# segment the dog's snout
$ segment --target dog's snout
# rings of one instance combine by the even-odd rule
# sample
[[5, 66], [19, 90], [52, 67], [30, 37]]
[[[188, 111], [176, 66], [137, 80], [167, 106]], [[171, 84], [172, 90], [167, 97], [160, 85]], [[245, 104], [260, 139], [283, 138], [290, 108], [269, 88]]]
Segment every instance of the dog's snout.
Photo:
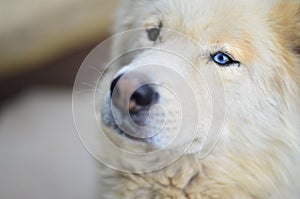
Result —
[[143, 83], [145, 77], [138, 74], [133, 76], [127, 77], [120, 73], [112, 82], [110, 88], [111, 95], [113, 103], [120, 109], [124, 111], [128, 111], [131, 113], [136, 113], [140, 111], [140, 110], [144, 110], [148, 108], [157, 102], [159, 98], [159, 94], [151, 84]]

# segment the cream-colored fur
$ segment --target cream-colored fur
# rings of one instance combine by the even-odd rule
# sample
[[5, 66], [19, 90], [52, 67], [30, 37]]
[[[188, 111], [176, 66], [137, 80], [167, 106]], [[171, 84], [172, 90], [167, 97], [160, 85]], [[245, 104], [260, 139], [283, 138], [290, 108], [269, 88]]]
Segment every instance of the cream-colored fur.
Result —
[[[113, 56], [117, 56], [123, 51], [151, 45], [176, 51], [182, 48], [186, 49], [184, 56], [188, 57], [200, 70], [214, 67], [220, 75], [223, 82], [226, 99], [226, 115], [221, 136], [213, 150], [204, 158], [200, 158], [196, 143], [192, 150], [170, 166], [154, 172], [135, 174], [119, 172], [104, 166], [99, 169], [101, 180], [99, 187], [102, 195], [98, 198], [113, 199], [163, 199], [167, 198], [182, 199], [296, 199], [300, 198], [300, 124], [299, 89], [300, 79], [299, 75], [300, 23], [300, 0], [242, 0], [132, 0], [124, 0], [117, 19], [115, 31], [119, 32], [135, 28], [145, 28], [157, 25], [161, 21], [164, 28], [175, 30], [193, 39], [201, 47], [197, 50], [193, 47], [189, 48], [188, 43], [166, 36], [162, 30], [160, 42], [155, 44], [149, 43], [146, 35], [140, 34], [134, 35], [130, 38], [115, 38], [113, 48]], [[215, 63], [207, 61], [206, 57], [214, 48], [224, 48], [241, 63], [239, 67], [218, 67]], [[145, 63], [160, 57], [159, 53], [150, 53], [146, 50], [141, 54], [119, 62], [119, 68], [125, 66], [134, 68], [134, 63]], [[163, 58], [161, 63], [170, 63], [178, 71], [191, 80], [191, 85], [199, 89], [200, 96], [202, 87], [193, 80], [195, 74], [190, 74], [187, 67], [180, 60]], [[122, 146], [134, 148], [139, 144], [125, 137], [115, 134], [112, 129], [107, 128], [106, 133]], [[122, 159], [122, 154], [112, 154], [108, 151], [109, 156], [115, 156], [120, 158], [120, 163], [134, 168], [137, 164]], [[115, 71], [107, 76], [112, 80]]]

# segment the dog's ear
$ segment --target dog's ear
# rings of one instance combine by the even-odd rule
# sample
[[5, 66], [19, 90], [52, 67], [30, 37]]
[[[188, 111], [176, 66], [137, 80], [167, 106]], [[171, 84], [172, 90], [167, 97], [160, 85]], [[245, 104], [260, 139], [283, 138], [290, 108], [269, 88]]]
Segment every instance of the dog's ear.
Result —
[[280, 39], [283, 46], [288, 48], [291, 49], [300, 54], [300, 1], [298, 0], [279, 0], [271, 11], [271, 20], [272, 26], [274, 30], [278, 35]]

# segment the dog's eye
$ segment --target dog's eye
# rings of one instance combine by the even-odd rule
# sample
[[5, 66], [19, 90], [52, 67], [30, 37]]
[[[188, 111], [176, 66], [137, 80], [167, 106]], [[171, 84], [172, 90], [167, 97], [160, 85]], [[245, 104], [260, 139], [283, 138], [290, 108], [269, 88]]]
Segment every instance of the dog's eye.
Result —
[[219, 52], [213, 55], [212, 56], [212, 60], [213, 58], [214, 62], [221, 66], [228, 66], [234, 64], [239, 64], [239, 62], [238, 61], [234, 61], [231, 57], [226, 54], [222, 52]]
[[161, 23], [158, 27], [152, 28], [146, 30], [148, 37], [149, 40], [152, 41], [156, 41], [160, 33], [161, 27]]

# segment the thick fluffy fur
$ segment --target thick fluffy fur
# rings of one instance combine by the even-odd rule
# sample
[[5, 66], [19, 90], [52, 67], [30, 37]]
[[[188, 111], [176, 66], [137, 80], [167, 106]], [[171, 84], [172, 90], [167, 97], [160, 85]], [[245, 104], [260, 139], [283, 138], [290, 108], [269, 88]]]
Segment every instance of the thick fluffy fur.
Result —
[[[299, 72], [300, 60], [299, 56], [300, 44], [300, 1], [268, 0], [261, 1], [251, 0], [148, 0], [123, 0], [123, 4], [116, 22], [116, 32], [120, 32], [128, 29], [152, 26], [161, 21], [164, 28], [172, 29], [187, 35], [200, 45], [206, 47], [196, 52], [205, 57], [217, 45], [225, 48], [241, 63], [239, 67], [219, 67], [215, 64], [206, 60], [194, 60], [195, 65], [201, 67], [216, 67], [222, 77], [226, 98], [226, 117], [222, 134], [219, 141], [211, 153], [203, 159], [198, 158], [197, 148], [190, 153], [184, 155], [172, 165], [161, 170], [150, 173], [140, 174], [131, 174], [119, 172], [105, 167], [100, 169], [101, 179], [101, 198], [112, 199], [160, 199], [164, 198], [189, 199], [214, 199], [218, 198], [227, 199], [300, 199], [300, 126], [299, 89], [300, 81]], [[114, 56], [123, 51], [145, 46], [147, 35], [132, 35], [132, 38], [115, 39], [113, 49]], [[141, 62], [147, 61], [147, 56], [160, 56], [145, 53], [119, 62], [120, 68], [137, 60]], [[114, 131], [107, 129], [108, 133], [118, 142], [134, 146], [134, 141], [122, 136], [116, 135]], [[174, 44], [167, 39], [162, 33], [160, 43], [152, 44], [171, 49]], [[193, 76], [181, 65], [178, 69], [191, 80]], [[188, 49], [185, 45], [178, 40], [177, 46]]]

